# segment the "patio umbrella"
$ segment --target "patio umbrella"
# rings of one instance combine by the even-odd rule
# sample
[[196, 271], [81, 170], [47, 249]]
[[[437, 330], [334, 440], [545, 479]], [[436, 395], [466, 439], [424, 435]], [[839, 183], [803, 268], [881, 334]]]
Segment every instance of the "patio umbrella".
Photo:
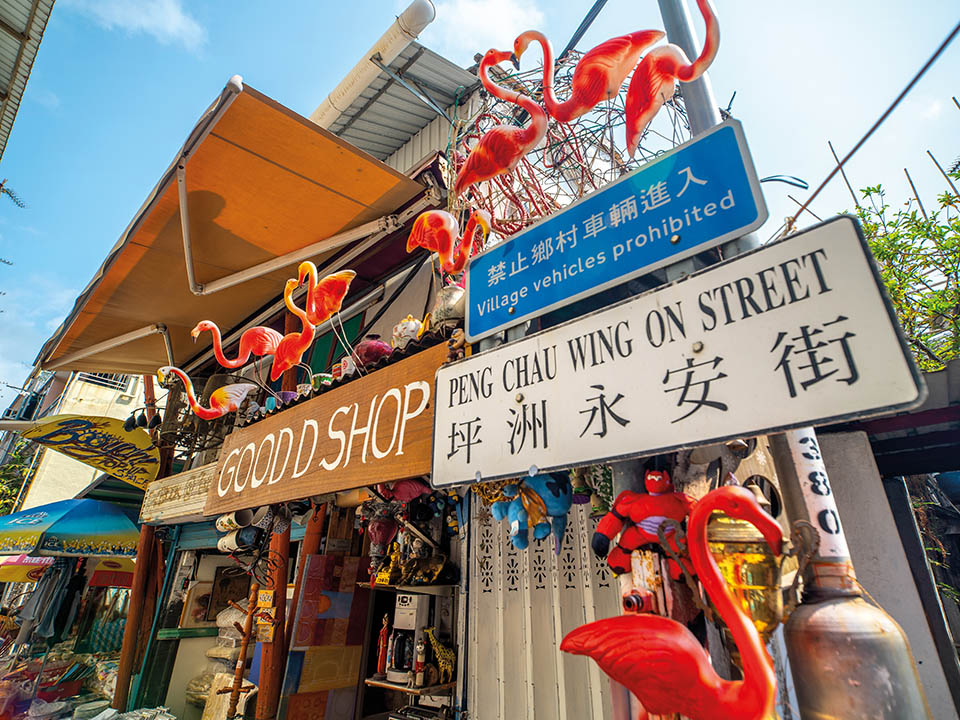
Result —
[[26, 554], [44, 556], [82, 557], [91, 556], [135, 556], [140, 532], [136, 525], [124, 511], [111, 503], [88, 499], [69, 499], [32, 508], [0, 518], [0, 555]]
[[10, 556], [0, 557], [0, 582], [15, 582], [22, 583], [37, 582], [43, 574], [44, 570], [54, 561], [50, 557], [39, 557], [21, 554]]

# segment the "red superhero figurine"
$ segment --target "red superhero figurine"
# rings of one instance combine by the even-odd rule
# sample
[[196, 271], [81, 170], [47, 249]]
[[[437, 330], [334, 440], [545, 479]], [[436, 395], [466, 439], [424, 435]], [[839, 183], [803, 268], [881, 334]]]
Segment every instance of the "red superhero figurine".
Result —
[[[667, 471], [647, 470], [644, 480], [647, 493], [641, 493], [628, 490], [621, 493], [616, 499], [612, 510], [601, 519], [592, 538], [592, 548], [600, 558], [607, 557], [608, 566], [617, 574], [629, 572], [631, 568], [631, 552], [646, 545], [659, 545], [657, 531], [664, 519], [670, 519], [680, 523], [687, 517], [695, 502], [689, 495], [675, 491]], [[675, 581], [681, 577], [681, 569], [673, 559], [669, 560], [670, 575]], [[674, 552], [678, 550], [675, 544], [674, 534], [671, 530], [666, 536]], [[622, 530], [621, 538], [614, 549], [610, 551], [610, 541]], [[688, 560], [683, 557], [684, 565], [692, 577], [693, 572]]]

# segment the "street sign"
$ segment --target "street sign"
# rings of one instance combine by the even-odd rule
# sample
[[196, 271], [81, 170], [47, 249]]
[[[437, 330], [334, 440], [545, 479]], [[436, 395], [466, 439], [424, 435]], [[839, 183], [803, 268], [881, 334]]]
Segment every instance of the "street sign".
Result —
[[729, 439], [904, 410], [921, 403], [927, 391], [909, 353], [857, 222], [843, 215], [814, 228], [723, 263], [656, 290], [520, 340], [442, 367], [437, 371], [432, 477], [435, 486], [456, 485], [652, 454]]
[[611, 184], [578, 201], [514, 237], [473, 257], [467, 268], [466, 336], [471, 342], [622, 282], [746, 234], [760, 227], [767, 218], [767, 211], [740, 123], [730, 119]]

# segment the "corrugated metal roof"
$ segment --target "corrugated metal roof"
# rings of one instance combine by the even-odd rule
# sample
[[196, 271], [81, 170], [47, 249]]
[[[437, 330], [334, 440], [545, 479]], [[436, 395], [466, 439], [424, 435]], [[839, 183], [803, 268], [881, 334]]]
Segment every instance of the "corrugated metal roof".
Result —
[[384, 70], [328, 128], [333, 133], [381, 160], [387, 159], [438, 116], [438, 112], [417, 96], [414, 91], [428, 98], [445, 111], [458, 101], [463, 102], [480, 83], [476, 76], [414, 41], [388, 66], [396, 78]]
[[51, 11], [55, 0], [0, 0], [0, 154], [1, 158], [14, 122], [25, 87]]

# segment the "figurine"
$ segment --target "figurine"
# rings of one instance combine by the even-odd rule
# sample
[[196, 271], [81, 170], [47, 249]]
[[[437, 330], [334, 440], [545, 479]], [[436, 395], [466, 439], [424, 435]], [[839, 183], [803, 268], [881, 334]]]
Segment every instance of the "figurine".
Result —
[[465, 289], [452, 282], [451, 281], [438, 291], [435, 302], [430, 314], [431, 329], [440, 332], [456, 328], [461, 322], [465, 315]]
[[568, 472], [559, 472], [551, 474], [536, 475], [504, 486], [502, 492], [506, 499], [493, 503], [490, 510], [497, 521], [505, 519], [509, 520], [511, 540], [517, 549], [524, 549], [529, 545], [528, 528], [532, 526], [534, 539], [542, 540], [552, 533], [555, 539], [555, 551], [558, 555], [567, 522], [567, 515], [572, 503], [572, 494]]
[[[685, 519], [695, 502], [690, 496], [674, 491], [668, 471], [647, 470], [644, 482], [648, 493], [640, 493], [628, 490], [622, 492], [617, 498], [612, 509], [600, 520], [592, 539], [593, 552], [599, 557], [606, 557], [610, 569], [618, 575], [630, 571], [632, 552], [646, 545], [659, 545], [658, 530], [664, 518], [680, 523]], [[681, 568], [671, 558], [668, 562], [671, 577], [675, 580], [682, 578]], [[666, 534], [673, 550], [679, 554], [679, 550], [675, 544], [673, 530]], [[613, 551], [609, 550], [610, 541], [622, 531], [619, 541]], [[692, 575], [688, 560], [684, 559], [687, 571]]]
[[465, 334], [463, 330], [458, 328], [454, 330], [448, 342], [448, 354], [445, 362], [452, 362], [461, 359], [465, 356], [466, 344]]
[[430, 554], [424, 555], [422, 550], [418, 556], [411, 555], [402, 565], [400, 579], [397, 584], [404, 585], [427, 585], [432, 584], [436, 581], [446, 564], [446, 556], [439, 554]]
[[422, 247], [432, 252], [438, 253], [442, 269], [449, 274], [455, 275], [462, 272], [474, 246], [475, 234], [478, 227], [482, 232], [481, 243], [490, 231], [491, 216], [486, 210], [473, 210], [462, 235], [459, 234], [459, 224], [455, 216], [443, 210], [428, 210], [418, 216], [409, 235], [406, 247], [408, 254], [416, 247]]
[[728, 588], [709, 549], [706, 526], [714, 510], [752, 523], [760, 532], [774, 553], [781, 554], [782, 530], [776, 520], [763, 510], [752, 492], [739, 486], [723, 486], [712, 491], [702, 498], [690, 512], [688, 537], [691, 562], [707, 593], [733, 637], [742, 660], [743, 680], [731, 682], [720, 677], [712, 667], [709, 655], [687, 627], [669, 618], [647, 613], [628, 614], [588, 623], [568, 633], [561, 643], [561, 651], [592, 657], [604, 672], [631, 691], [641, 702], [645, 712], [654, 715], [680, 714], [693, 720], [760, 720], [774, 716], [776, 677], [770, 658], [756, 628]]
[[413, 687], [418, 688], [424, 687], [425, 673], [425, 662], [426, 658], [425, 651], [425, 642], [422, 636], [416, 640], [416, 654], [413, 672], [414, 672], [414, 680]]
[[360, 511], [361, 522], [366, 522], [366, 527], [370, 540], [369, 555], [371, 559], [372, 572], [377, 572], [384, 563], [390, 544], [396, 536], [399, 528], [395, 515], [401, 511], [401, 503], [393, 502], [386, 503], [373, 500], [369, 500], [361, 504]]
[[402, 568], [400, 548], [398, 543], [394, 542], [389, 556], [390, 562], [385, 565], [381, 565], [375, 576], [374, 584], [379, 585], [395, 585], [400, 580]]
[[165, 366], [158, 369], [158, 376], [161, 386], [165, 383], [167, 376], [171, 374], [177, 376], [183, 382], [189, 405], [194, 414], [202, 420], [211, 420], [219, 418], [229, 413], [237, 411], [249, 393], [258, 389], [256, 385], [248, 383], [238, 383], [225, 385], [212, 392], [209, 399], [209, 408], [202, 407], [196, 397], [192, 383], [186, 373], [179, 368], [171, 366]]
[[403, 479], [388, 483], [381, 483], [377, 485], [377, 490], [382, 496], [388, 500], [394, 500], [399, 502], [405, 504], [418, 497], [425, 495], [430, 494], [431, 490], [430, 486], [421, 480], [417, 479]]
[[453, 673], [456, 662], [456, 656], [453, 650], [443, 645], [436, 639], [435, 628], [429, 627], [424, 629], [424, 633], [429, 640], [439, 669], [439, 683], [452, 682]]
[[308, 287], [305, 305], [305, 309], [309, 322], [315, 326], [322, 324], [340, 310], [352, 282], [357, 274], [351, 270], [340, 271], [317, 280], [318, 272], [316, 267], [311, 261], [304, 261], [298, 267], [298, 285], [302, 285], [306, 280]]
[[379, 633], [378, 644], [378, 653], [377, 670], [373, 678], [379, 680], [384, 680], [386, 677], [388, 646], [390, 634], [389, 625], [389, 615], [384, 613], [382, 627]]
[[422, 325], [421, 321], [409, 314], [394, 326], [392, 334], [392, 342], [394, 347], [399, 350], [403, 350], [410, 341], [415, 340], [419, 337], [421, 331]]

